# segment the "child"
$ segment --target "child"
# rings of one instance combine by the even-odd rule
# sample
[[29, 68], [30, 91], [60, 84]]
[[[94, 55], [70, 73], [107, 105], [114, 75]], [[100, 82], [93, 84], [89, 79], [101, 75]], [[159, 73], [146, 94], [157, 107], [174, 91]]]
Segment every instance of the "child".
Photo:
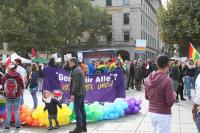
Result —
[[52, 93], [46, 90], [46, 91], [43, 92], [43, 99], [45, 103], [45, 106], [44, 111], [48, 110], [46, 111], [48, 111], [49, 127], [48, 130], [52, 130], [53, 129], [52, 120], [53, 119], [55, 121], [56, 125], [54, 128], [54, 129], [58, 129], [59, 128], [59, 124], [57, 118], [57, 106], [59, 106], [59, 108], [62, 108], [62, 106], [63, 105], [59, 104], [59, 101], [55, 99], [52, 95]]

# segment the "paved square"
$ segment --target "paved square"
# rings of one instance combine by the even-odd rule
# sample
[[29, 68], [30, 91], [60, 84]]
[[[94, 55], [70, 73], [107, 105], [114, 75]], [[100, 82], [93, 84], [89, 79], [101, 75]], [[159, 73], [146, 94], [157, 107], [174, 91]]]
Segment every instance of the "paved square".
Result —
[[[143, 99], [142, 108], [142, 109], [139, 114], [123, 117], [115, 120], [96, 122], [98, 123], [89, 123], [88, 126], [88, 133], [151, 133], [151, 125], [149, 120], [148, 111], [148, 103], [149, 102], [144, 99], [144, 92], [138, 92], [134, 90], [130, 90], [126, 92], [128, 97], [132, 96]], [[178, 103], [177, 103], [173, 106], [172, 127], [172, 133], [197, 133], [197, 130], [194, 123], [192, 119], [191, 108], [192, 110], [192, 102], [186, 101], [182, 101]], [[22, 127], [22, 129], [18, 131], [15, 130], [15, 128], [10, 128], [12, 129], [8, 131], [4, 131], [3, 128], [4, 127], [0, 128], [0, 132], [9, 133], [48, 133], [46, 132], [55, 133], [67, 133], [68, 131], [73, 129], [75, 125], [73, 124], [69, 124], [71, 125], [61, 127], [61, 128], [57, 130], [49, 131], [45, 128], [24, 127]], [[27, 90], [25, 93], [25, 103], [30, 106], [32, 105], [32, 100], [31, 96]], [[39, 95], [40, 100], [41, 99], [41, 95]], [[41, 101], [38, 103], [43, 104]]]

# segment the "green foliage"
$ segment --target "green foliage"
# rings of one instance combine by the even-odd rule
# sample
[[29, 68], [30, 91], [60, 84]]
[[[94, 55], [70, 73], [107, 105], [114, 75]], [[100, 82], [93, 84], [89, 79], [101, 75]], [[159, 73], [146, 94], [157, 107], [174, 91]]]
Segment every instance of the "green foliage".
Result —
[[89, 0], [0, 0], [0, 40], [8, 43], [10, 48], [16, 51], [22, 51], [26, 52], [33, 47], [39, 50], [55, 51], [64, 49], [75, 43], [78, 43], [84, 32], [90, 32], [94, 33], [93, 39], [97, 40], [99, 36], [103, 36], [108, 34], [111, 30], [109, 26], [111, 20], [111, 16], [103, 9], [98, 7], [93, 7]]
[[159, 13], [158, 15], [158, 19], [159, 23], [161, 37], [163, 41], [170, 44], [174, 44], [175, 43], [180, 45], [182, 50], [180, 50], [186, 54], [187, 52], [188, 44], [191, 42], [194, 46], [199, 47], [200, 45], [200, 1], [198, 0], [171, 0], [168, 4], [166, 8], [162, 8]]

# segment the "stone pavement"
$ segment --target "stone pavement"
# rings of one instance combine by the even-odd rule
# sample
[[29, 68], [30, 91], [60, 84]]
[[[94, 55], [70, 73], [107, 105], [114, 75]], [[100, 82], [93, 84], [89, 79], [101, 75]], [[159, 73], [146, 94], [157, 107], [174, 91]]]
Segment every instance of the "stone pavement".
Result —
[[[128, 97], [129, 96], [136, 96], [134, 97], [143, 99], [142, 109], [139, 114], [135, 115], [128, 116], [114, 120], [97, 122], [98, 123], [89, 123], [88, 126], [88, 133], [151, 133], [151, 125], [149, 120], [148, 111], [148, 101], [144, 100], [144, 92], [139, 92], [131, 90], [130, 90], [126, 92]], [[192, 119], [191, 109], [192, 107], [192, 102], [187, 101], [183, 102], [182, 101], [178, 103], [177, 103], [173, 106], [172, 127], [172, 133], [197, 133], [197, 131], [194, 123]], [[73, 124], [69, 124], [71, 125], [61, 127], [61, 128], [57, 130], [49, 131], [45, 128], [43, 128], [23, 127], [21, 130], [17, 131], [13, 128], [12, 127], [10, 131], [4, 131], [3, 128], [0, 128], [0, 132], [9, 133], [48, 133], [46, 132], [55, 133], [67, 133], [68, 131], [73, 129], [75, 125]], [[25, 103], [30, 106], [32, 105], [32, 100], [30, 95], [27, 90], [25, 93]], [[41, 94], [39, 97], [41, 98]], [[40, 104], [42, 104], [41, 102], [40, 100]]]

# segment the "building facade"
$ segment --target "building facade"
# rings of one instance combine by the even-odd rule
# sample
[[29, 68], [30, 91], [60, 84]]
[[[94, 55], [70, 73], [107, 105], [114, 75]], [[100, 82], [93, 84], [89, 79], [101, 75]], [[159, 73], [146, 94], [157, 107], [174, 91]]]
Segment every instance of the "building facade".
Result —
[[[115, 49], [117, 54], [121, 54], [121, 56], [125, 59], [129, 59], [131, 60], [140, 58], [145, 59], [155, 59], [161, 49], [160, 48], [161, 43], [159, 37], [157, 20], [156, 16], [158, 9], [162, 6], [161, 1], [162, 0], [91, 0], [91, 2], [94, 6], [98, 6], [104, 8], [106, 8], [108, 11], [112, 16], [112, 25], [111, 23], [112, 31], [108, 37], [101, 37], [101, 38], [98, 43], [94, 45], [85, 43], [85, 45], [82, 45], [76, 49], [74, 46], [73, 50], [90, 50], [102, 49], [111, 48]], [[135, 49], [136, 43], [136, 39], [143, 39], [147, 41], [147, 47], [144, 55], [140, 56], [140, 57], [136, 54]]]

